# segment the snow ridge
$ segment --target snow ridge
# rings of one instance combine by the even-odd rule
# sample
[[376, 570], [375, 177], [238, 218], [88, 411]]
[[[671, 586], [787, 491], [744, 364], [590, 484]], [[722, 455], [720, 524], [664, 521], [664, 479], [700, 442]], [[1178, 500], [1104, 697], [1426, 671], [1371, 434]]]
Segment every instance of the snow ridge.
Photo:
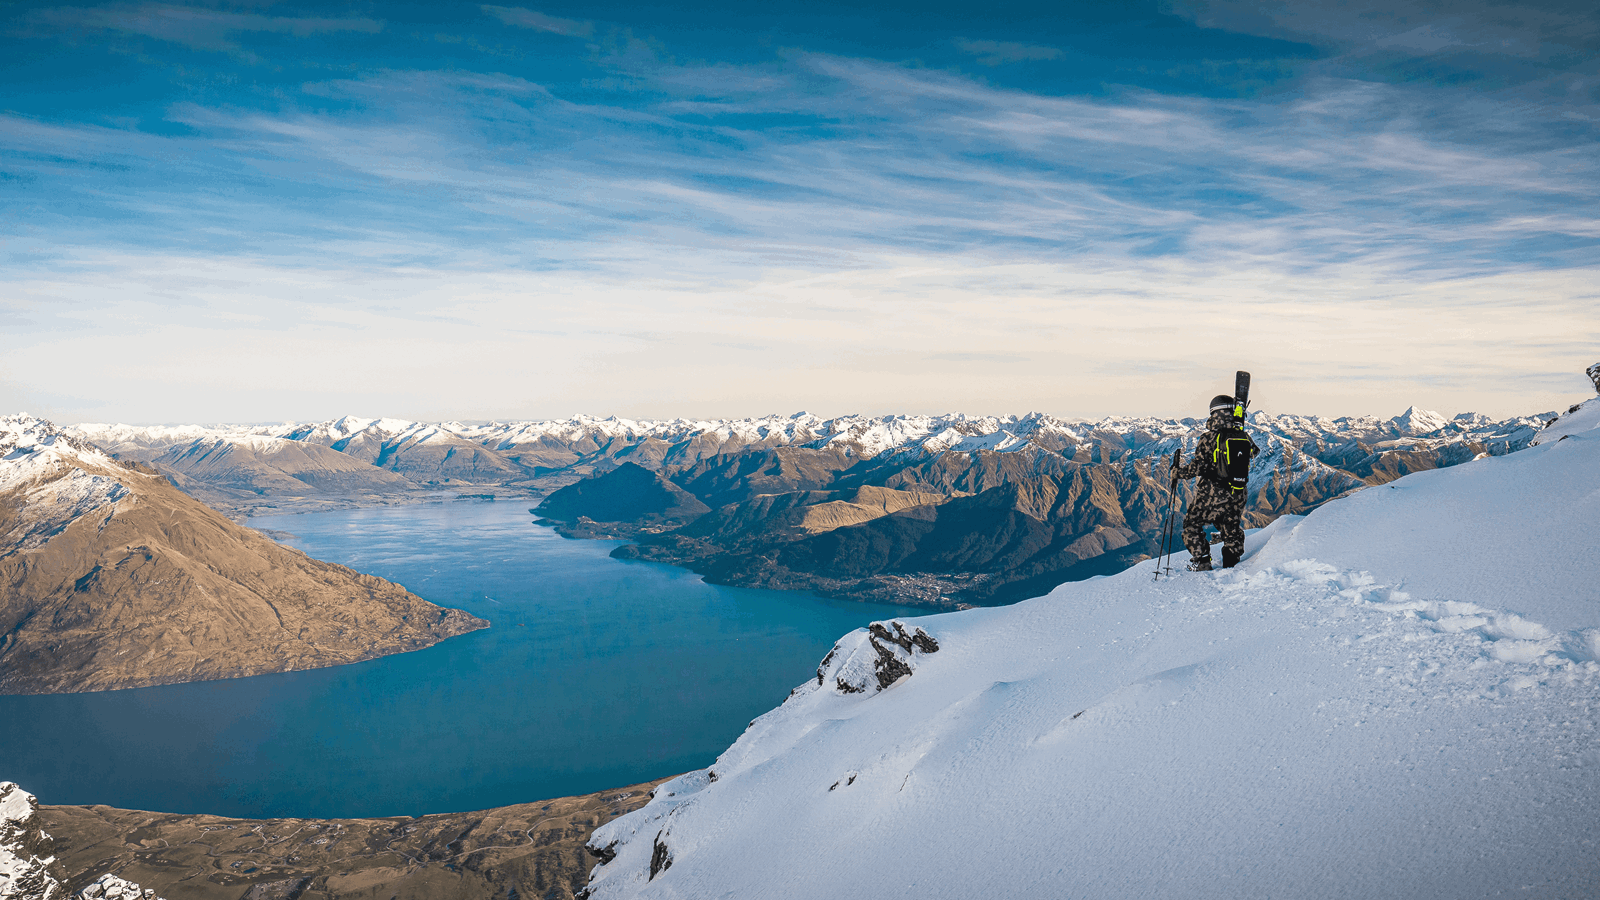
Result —
[[1565, 413], [1547, 423], [1532, 441], [1534, 445], [1553, 443], [1574, 435], [1600, 428], [1600, 396], [1573, 406]]
[[10, 530], [0, 535], [0, 546], [21, 550], [36, 548], [76, 520], [130, 495], [128, 488], [119, 478], [106, 472], [124, 473], [124, 467], [98, 447], [63, 431], [47, 421], [24, 414], [0, 418], [0, 492], [19, 491], [22, 496], [18, 515]]
[[[1600, 522], [1600, 432], [1592, 427], [1523, 452], [1412, 475], [1253, 532], [1238, 569], [1152, 581], [1147, 567], [1057, 588], [1049, 596], [1004, 607], [877, 623], [885, 636], [921, 631], [939, 650], [914, 654], [915, 673], [880, 686], [865, 664], [879, 655], [863, 631], [846, 636], [812, 679], [755, 722], [710, 768], [665, 784], [648, 806], [598, 829], [591, 842], [607, 859], [591, 875], [591, 898], [726, 896], [1124, 896], [1445, 898], [1507, 895], [1589, 898], [1600, 874], [1593, 817], [1600, 786], [1600, 607], [1592, 597], [1600, 566], [1591, 546]], [[828, 683], [850, 665], [863, 691]]]
[[77, 436], [58, 428], [50, 422], [23, 414], [0, 417], [0, 491], [8, 490], [26, 482], [51, 477], [64, 468], [86, 465], [120, 470], [121, 465], [100, 448]]

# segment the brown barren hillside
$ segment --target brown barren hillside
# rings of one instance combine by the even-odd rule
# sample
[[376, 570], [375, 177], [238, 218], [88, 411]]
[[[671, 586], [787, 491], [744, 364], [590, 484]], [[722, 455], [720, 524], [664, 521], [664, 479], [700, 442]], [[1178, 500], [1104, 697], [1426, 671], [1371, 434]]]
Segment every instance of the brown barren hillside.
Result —
[[238, 900], [242, 897], [348, 900], [507, 898], [570, 900], [582, 889], [596, 861], [583, 847], [596, 827], [645, 805], [660, 780], [593, 794], [520, 804], [485, 811], [370, 819], [243, 819], [121, 810], [107, 807], [38, 806], [35, 818], [52, 840], [36, 852], [51, 854], [50, 869], [69, 890], [76, 892], [110, 871], [168, 900]]
[[0, 418], [0, 694], [77, 692], [226, 678], [337, 665], [430, 646], [442, 639], [488, 626], [484, 621], [460, 611], [440, 608], [388, 581], [314, 559], [231, 522], [147, 469], [132, 468], [34, 418]]

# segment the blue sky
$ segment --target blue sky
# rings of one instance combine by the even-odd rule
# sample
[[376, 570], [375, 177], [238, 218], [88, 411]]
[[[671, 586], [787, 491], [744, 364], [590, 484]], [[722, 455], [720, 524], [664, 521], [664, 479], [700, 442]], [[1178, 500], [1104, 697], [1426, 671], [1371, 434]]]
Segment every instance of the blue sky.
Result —
[[0, 35], [0, 253], [0, 405], [78, 422], [312, 419], [348, 413], [438, 419], [562, 417], [579, 412], [647, 417], [968, 411], [1191, 414], [1243, 367], [1257, 373], [1259, 407], [1288, 412], [1391, 415], [1410, 405], [1511, 415], [1565, 406], [1588, 389], [1581, 369], [1600, 357], [1600, 17], [1587, 4], [1351, 3], [777, 4], [604, 4], [9, 4]]

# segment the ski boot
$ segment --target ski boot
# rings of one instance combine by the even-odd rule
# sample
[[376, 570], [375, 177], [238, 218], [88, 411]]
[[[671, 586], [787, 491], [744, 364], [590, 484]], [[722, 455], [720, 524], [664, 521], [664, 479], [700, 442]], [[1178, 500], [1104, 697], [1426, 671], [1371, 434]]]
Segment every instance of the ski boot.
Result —
[[1222, 568], [1231, 568], [1235, 567], [1242, 557], [1242, 554], [1236, 554], [1224, 549], [1222, 557]]
[[1190, 571], [1201, 572], [1212, 571], [1213, 567], [1211, 559], [1209, 556], [1191, 558], [1186, 568]]

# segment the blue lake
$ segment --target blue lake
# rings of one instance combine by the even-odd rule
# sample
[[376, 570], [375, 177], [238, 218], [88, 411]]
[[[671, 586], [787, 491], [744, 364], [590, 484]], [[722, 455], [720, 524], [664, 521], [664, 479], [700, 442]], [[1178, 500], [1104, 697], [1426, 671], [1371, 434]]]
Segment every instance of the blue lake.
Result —
[[917, 614], [904, 608], [835, 601], [799, 593], [717, 587], [673, 566], [609, 559], [614, 542], [567, 540], [533, 523], [524, 502], [457, 502], [257, 518], [251, 525], [293, 533], [290, 543], [311, 555], [394, 580], [434, 603], [469, 610], [494, 626], [417, 651], [346, 666], [232, 680], [88, 694], [0, 697], [0, 780], [15, 781], [45, 802], [254, 817], [343, 817], [405, 815], [471, 810], [602, 790], [707, 766], [754, 719], [809, 676], [837, 637], [874, 619]]

